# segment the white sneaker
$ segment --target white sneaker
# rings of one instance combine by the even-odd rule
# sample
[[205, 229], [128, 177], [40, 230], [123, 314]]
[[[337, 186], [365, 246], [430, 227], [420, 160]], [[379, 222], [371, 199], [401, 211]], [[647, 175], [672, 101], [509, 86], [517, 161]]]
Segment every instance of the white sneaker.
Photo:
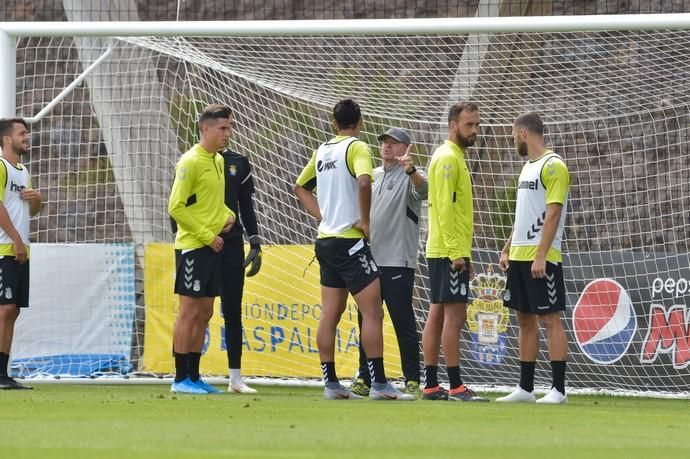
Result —
[[390, 383], [386, 383], [384, 387], [377, 389], [373, 383], [370, 390], [369, 395], [370, 400], [389, 400], [408, 401], [412, 401], [417, 400], [415, 396], [411, 394], [404, 393], [393, 387]]
[[535, 403], [536, 399], [534, 391], [528, 392], [518, 385], [515, 390], [511, 393], [505, 396], [497, 398], [495, 402], [512, 403]]
[[256, 390], [250, 387], [243, 382], [242, 382], [238, 384], [236, 384], [230, 383], [228, 387], [228, 392], [232, 393], [247, 394], [247, 395], [256, 394], [257, 392]]
[[324, 399], [329, 400], [348, 400], [362, 399], [363, 397], [356, 394], [352, 392], [348, 389], [341, 385], [336, 388], [332, 388], [324, 387]]
[[567, 403], [568, 399], [567, 396], [558, 391], [556, 388], [552, 388], [550, 392], [543, 397], [537, 400], [536, 403], [545, 404], [562, 404]]

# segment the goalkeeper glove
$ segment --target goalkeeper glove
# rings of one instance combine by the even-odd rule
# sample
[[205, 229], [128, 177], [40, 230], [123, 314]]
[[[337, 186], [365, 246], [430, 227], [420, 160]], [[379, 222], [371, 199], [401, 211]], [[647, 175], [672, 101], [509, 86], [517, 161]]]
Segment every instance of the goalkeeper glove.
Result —
[[248, 254], [243, 263], [243, 268], [245, 268], [250, 265], [251, 265], [250, 269], [247, 271], [246, 276], [251, 277], [257, 274], [261, 268], [262, 258], [262, 254], [258, 235], [254, 235], [249, 238], [250, 246], [250, 250]]

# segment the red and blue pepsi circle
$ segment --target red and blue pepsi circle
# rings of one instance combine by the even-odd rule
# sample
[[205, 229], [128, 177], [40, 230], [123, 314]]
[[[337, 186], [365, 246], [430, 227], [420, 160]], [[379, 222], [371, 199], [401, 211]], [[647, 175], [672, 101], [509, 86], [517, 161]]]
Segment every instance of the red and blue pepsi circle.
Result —
[[577, 343], [584, 354], [594, 362], [602, 364], [612, 364], [621, 359], [626, 353], [637, 331], [638, 326], [635, 311], [631, 300], [625, 289], [617, 281], [610, 279], [596, 279], [588, 284], [584, 289], [573, 311], [572, 320], [573, 328]]

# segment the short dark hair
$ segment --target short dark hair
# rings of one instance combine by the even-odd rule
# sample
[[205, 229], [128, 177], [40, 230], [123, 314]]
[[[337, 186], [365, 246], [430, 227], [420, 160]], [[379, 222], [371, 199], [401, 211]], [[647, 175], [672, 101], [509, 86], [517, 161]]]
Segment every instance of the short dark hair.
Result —
[[478, 105], [472, 102], [460, 101], [455, 103], [449, 108], [448, 115], [448, 122], [455, 121], [458, 117], [463, 111], [470, 112], [475, 112], [479, 110]]
[[544, 136], [544, 125], [538, 113], [534, 112], [529, 112], [519, 116], [515, 119], [514, 126], [517, 128], [523, 128], [535, 134]]
[[232, 115], [232, 111], [229, 107], [219, 104], [212, 104], [207, 106], [206, 106], [199, 116], [198, 123], [199, 129], [204, 124], [211, 120], [224, 119], [228, 118]]
[[355, 127], [362, 117], [359, 104], [352, 99], [345, 99], [338, 102], [333, 109], [333, 116], [339, 129], [346, 129]]
[[21, 124], [28, 130], [28, 126], [25, 120], [21, 118], [2, 118], [0, 121], [0, 147], [3, 142], [3, 138], [12, 134], [14, 127], [14, 125], [18, 123]]

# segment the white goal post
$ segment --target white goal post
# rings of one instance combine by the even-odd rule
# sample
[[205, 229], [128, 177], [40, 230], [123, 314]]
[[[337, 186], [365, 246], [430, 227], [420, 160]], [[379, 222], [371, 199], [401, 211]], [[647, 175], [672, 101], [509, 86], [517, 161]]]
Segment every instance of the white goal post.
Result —
[[[176, 158], [196, 140], [195, 120], [200, 108], [209, 103], [228, 103], [235, 112], [237, 129], [230, 148], [250, 157], [257, 186], [256, 202], [265, 258], [261, 274], [247, 281], [242, 311], [245, 328], [243, 371], [250, 376], [313, 379], [320, 375], [314, 335], [319, 315], [318, 267], [311, 257], [315, 225], [298, 206], [290, 188], [312, 151], [332, 134], [329, 117], [334, 102], [348, 96], [360, 101], [366, 121], [361, 139], [369, 143], [378, 166], [378, 134], [393, 125], [409, 130], [416, 146], [416, 159], [422, 168], [446, 134], [445, 112], [460, 95], [479, 104], [482, 122], [480, 140], [467, 152], [475, 190], [475, 260], [479, 276], [472, 286], [474, 300], [461, 339], [463, 379], [486, 388], [513, 386], [518, 378], [517, 326], [501, 301], [504, 278], [497, 271], [498, 253], [512, 226], [516, 180], [521, 163], [511, 142], [512, 119], [528, 110], [538, 111], [546, 121], [547, 143], [566, 160], [572, 180], [564, 247], [568, 308], [563, 318], [570, 341], [567, 385], [573, 390], [682, 395], [690, 394], [690, 163], [690, 92], [690, 14], [592, 16], [221, 22], [0, 22], [0, 117], [20, 116], [31, 122], [33, 145], [27, 165], [46, 205], [32, 225], [32, 239], [38, 243], [31, 306], [21, 317], [12, 358], [14, 372], [28, 376], [142, 372], [166, 374], [174, 370], [169, 346], [176, 304], [172, 289], [172, 254], [167, 202]], [[336, 360], [344, 378], [357, 366], [357, 316], [351, 303], [340, 327]], [[222, 322], [217, 313], [210, 324], [202, 371], [212, 375], [226, 374]], [[426, 235], [425, 210], [413, 302], [420, 332], [429, 307], [428, 275], [423, 251]], [[397, 346], [390, 322], [386, 323], [386, 364], [389, 375], [400, 376]], [[540, 352], [536, 380], [543, 388], [551, 382], [545, 344]], [[61, 262], [60, 257], [83, 257], [87, 250], [89, 263]], [[62, 290], [55, 305], [43, 290]]]

